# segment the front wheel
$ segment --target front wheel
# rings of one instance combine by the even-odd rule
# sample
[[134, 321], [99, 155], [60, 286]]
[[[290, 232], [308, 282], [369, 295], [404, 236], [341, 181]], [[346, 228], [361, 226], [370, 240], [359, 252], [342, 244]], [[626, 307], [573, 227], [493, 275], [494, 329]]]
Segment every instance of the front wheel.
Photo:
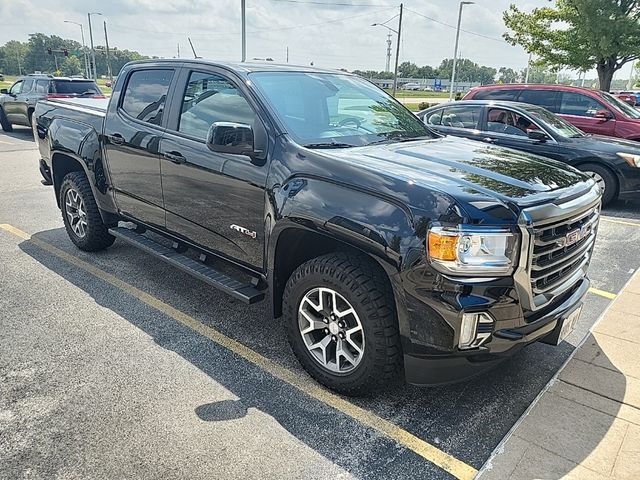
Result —
[[104, 224], [87, 178], [83, 172], [71, 172], [64, 177], [60, 190], [60, 202], [64, 224], [69, 237], [78, 248], [85, 251], [96, 251], [104, 249], [112, 245], [116, 238], [108, 233], [108, 227]]
[[589, 163], [589, 164], [578, 165], [578, 169], [592, 177], [600, 187], [602, 192], [602, 204], [605, 205], [616, 199], [618, 184], [615, 175], [607, 168], [597, 164]]
[[320, 383], [338, 392], [349, 395], [363, 395], [395, 383], [402, 369], [402, 359], [396, 311], [393, 294], [383, 271], [369, 259], [357, 254], [336, 253], [322, 256], [306, 262], [295, 270], [286, 285], [284, 295], [284, 312], [288, 338], [295, 355], [308, 373]]
[[5, 132], [11, 132], [13, 131], [12, 126], [7, 117], [3, 109], [1, 107], [0, 110], [0, 125]]

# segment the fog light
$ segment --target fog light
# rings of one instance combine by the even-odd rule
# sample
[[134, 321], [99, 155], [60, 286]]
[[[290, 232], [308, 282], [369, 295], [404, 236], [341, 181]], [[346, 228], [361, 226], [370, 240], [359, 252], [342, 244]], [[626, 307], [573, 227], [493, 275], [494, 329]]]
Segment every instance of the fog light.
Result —
[[485, 311], [480, 313], [463, 313], [462, 318], [460, 335], [459, 340], [459, 348], [464, 349], [475, 348], [480, 346], [488, 340], [493, 330], [493, 318]]

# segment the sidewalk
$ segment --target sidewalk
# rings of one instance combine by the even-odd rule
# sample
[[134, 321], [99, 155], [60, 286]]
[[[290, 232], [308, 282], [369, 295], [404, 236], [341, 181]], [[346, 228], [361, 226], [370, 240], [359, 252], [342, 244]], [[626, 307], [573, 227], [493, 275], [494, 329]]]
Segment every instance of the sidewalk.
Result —
[[512, 435], [499, 447], [477, 477], [482, 480], [531, 479], [640, 479], [640, 270], [613, 302], [593, 331], [530, 409], [512, 431]]

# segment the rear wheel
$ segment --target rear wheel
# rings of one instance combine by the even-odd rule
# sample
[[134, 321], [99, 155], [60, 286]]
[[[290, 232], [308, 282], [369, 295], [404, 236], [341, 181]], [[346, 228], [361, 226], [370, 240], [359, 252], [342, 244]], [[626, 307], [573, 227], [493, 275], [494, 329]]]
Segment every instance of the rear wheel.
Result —
[[0, 107], [0, 125], [5, 132], [11, 132], [13, 131], [12, 126], [5, 114], [4, 110]]
[[336, 253], [322, 256], [306, 262], [295, 270], [287, 283], [284, 294], [284, 310], [288, 339], [296, 356], [308, 373], [320, 383], [338, 392], [349, 395], [362, 395], [383, 388], [396, 381], [402, 369], [402, 358], [394, 297], [382, 270], [368, 258], [356, 254]]
[[60, 202], [64, 224], [69, 237], [78, 248], [85, 251], [97, 251], [107, 248], [115, 241], [115, 237], [109, 234], [108, 227], [104, 224], [87, 178], [83, 172], [71, 172], [64, 177], [60, 190]]
[[601, 189], [602, 193], [602, 202], [604, 206], [617, 198], [618, 183], [615, 175], [607, 168], [597, 164], [591, 163], [583, 164], [578, 166], [579, 169], [593, 178], [597, 182]]

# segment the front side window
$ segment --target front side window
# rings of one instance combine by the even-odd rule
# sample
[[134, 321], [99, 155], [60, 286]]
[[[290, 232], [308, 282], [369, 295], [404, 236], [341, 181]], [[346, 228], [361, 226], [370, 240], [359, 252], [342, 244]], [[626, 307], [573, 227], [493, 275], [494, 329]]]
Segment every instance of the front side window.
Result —
[[533, 106], [531, 107], [524, 107], [529, 114], [537, 121], [541, 121], [546, 128], [552, 130], [557, 135], [567, 138], [578, 138], [586, 135], [580, 130], [560, 117], [542, 108]]
[[525, 117], [513, 111], [499, 108], [491, 108], [488, 113], [487, 122], [487, 130], [494, 133], [499, 133], [518, 136], [527, 136], [529, 131], [537, 129], [536, 125]]
[[21, 93], [29, 93], [31, 90], [33, 86], [34, 80], [30, 78], [29, 78], [25, 80], [24, 80], [22, 88]]
[[254, 127], [256, 116], [253, 110], [246, 100], [230, 81], [219, 75], [207, 73], [191, 72], [189, 80], [183, 98], [178, 129], [180, 132], [205, 140], [209, 129], [214, 122], [231, 122], [245, 124]]
[[257, 72], [250, 74], [250, 80], [265, 98], [290, 135], [300, 144], [320, 148], [324, 146], [344, 147], [365, 145], [374, 143], [433, 136], [419, 118], [410, 112], [391, 97], [372, 84], [356, 76], [326, 73], [288, 72]]
[[163, 112], [169, 88], [173, 74], [173, 70], [155, 70], [150, 69], [135, 71], [129, 77], [122, 102], [121, 107], [127, 114], [139, 120], [157, 125], [161, 125]]
[[606, 101], [615, 106], [625, 114], [629, 117], [635, 119], [640, 119], [640, 111], [625, 102], [606, 92], [599, 92], [604, 97]]
[[572, 92], [562, 92], [560, 109], [559, 113], [567, 115], [590, 117], [594, 117], [596, 112], [600, 110], [606, 109], [600, 102], [586, 95]]
[[10, 92], [11, 94], [16, 95], [20, 93], [21, 93], [23, 85], [23, 81], [18, 81], [11, 87]]
[[477, 129], [482, 110], [482, 106], [476, 105], [467, 105], [465, 106], [454, 106], [443, 108], [442, 113], [441, 125], [446, 127], [472, 129]]

